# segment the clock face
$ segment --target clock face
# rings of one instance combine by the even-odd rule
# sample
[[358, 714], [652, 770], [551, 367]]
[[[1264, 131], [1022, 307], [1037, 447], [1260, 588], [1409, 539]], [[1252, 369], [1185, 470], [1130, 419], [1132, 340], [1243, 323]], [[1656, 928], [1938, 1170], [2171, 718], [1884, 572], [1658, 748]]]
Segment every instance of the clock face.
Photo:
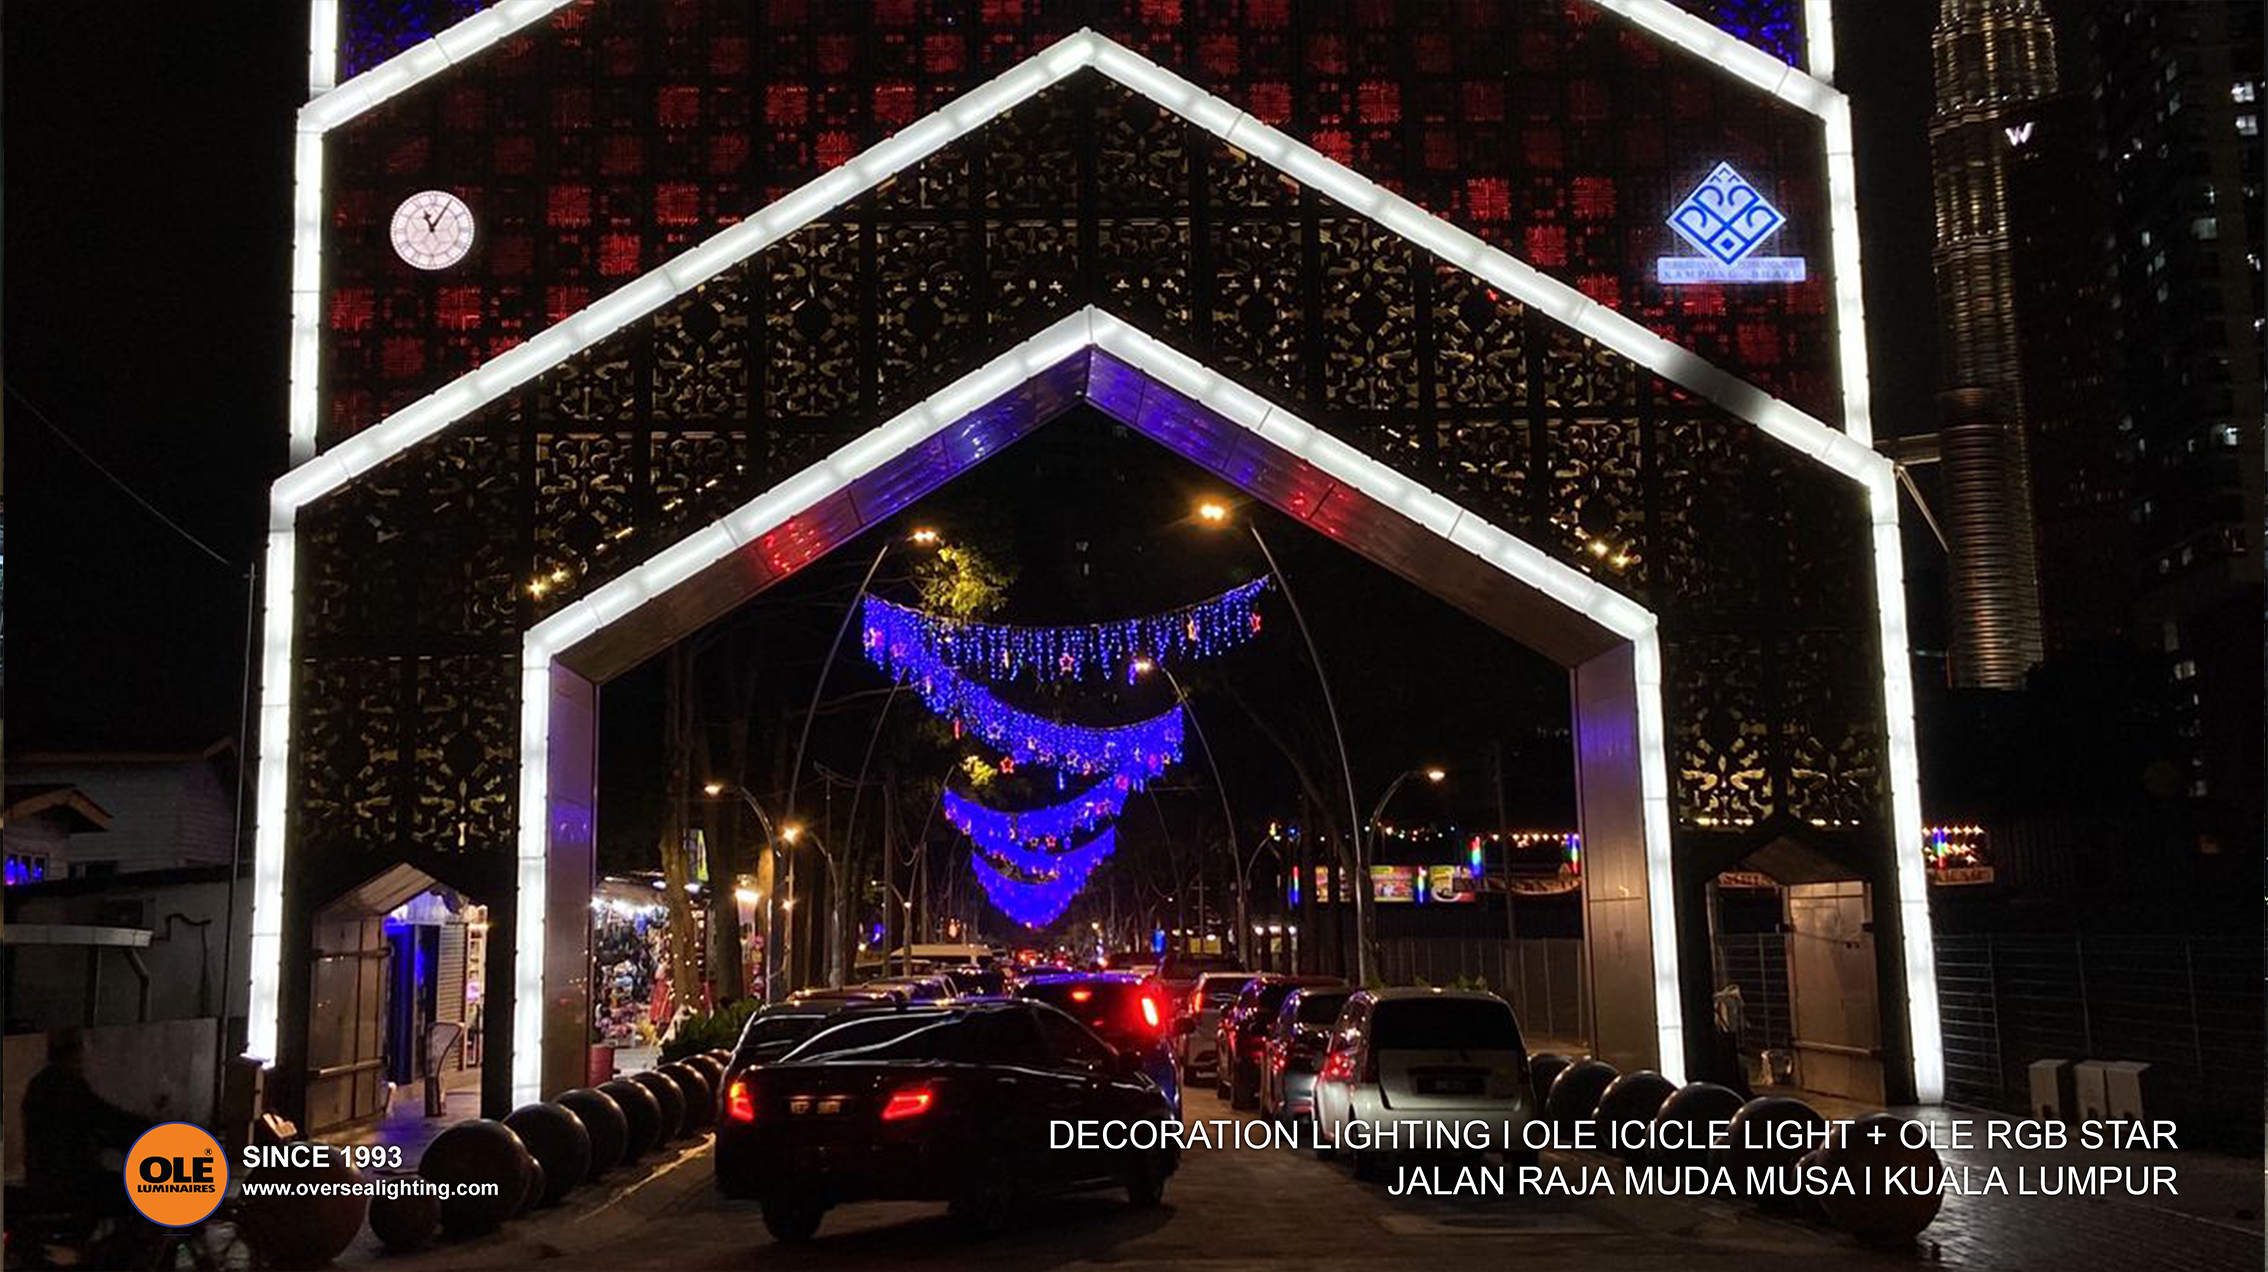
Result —
[[400, 205], [392, 219], [391, 241], [401, 259], [420, 270], [441, 270], [462, 260], [473, 245], [475, 229], [471, 209], [460, 199], [446, 191], [430, 190], [412, 195]]

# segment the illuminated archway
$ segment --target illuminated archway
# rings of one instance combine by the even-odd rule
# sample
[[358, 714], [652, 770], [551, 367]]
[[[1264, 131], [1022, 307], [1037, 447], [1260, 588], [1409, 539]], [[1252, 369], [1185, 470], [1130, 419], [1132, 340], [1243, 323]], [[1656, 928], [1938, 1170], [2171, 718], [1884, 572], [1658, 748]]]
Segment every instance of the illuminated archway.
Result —
[[[1690, 965], [1680, 986], [1671, 878], [1680, 868], [1671, 840], [1709, 829], [1708, 807], [1769, 764], [1773, 809], [1847, 831], [1893, 902], [1882, 958], [1913, 1090], [1934, 1099], [1938, 1067], [1891, 468], [1864, 444], [1863, 340], [1857, 328], [1855, 252], [1839, 195], [1832, 229], [1846, 377], [1841, 431], [1761, 391], [1106, 39], [1084, 32], [1053, 46], [768, 207], [294, 469], [274, 487], [262, 708], [250, 1049], [268, 1058], [289, 1054], [287, 969], [294, 913], [320, 894], [331, 854], [401, 851], [355, 823], [376, 802], [293, 749], [368, 758], [369, 741], [336, 736], [407, 698], [420, 718], [367, 731], [398, 770], [436, 773], [464, 788], [427, 801], [452, 811], [453, 826], [427, 826], [386, 802], [396, 824], [486, 847], [508, 838], [513, 855], [481, 866], [521, 900], [512, 935], [518, 1004], [545, 1001], [542, 1014], [496, 1002], [513, 1040], [512, 1095], [544, 1087], [543, 1039], [558, 1058], [580, 1053], [582, 1000], [572, 959], [546, 978], [544, 915], [580, 914], [587, 898], [565, 863], [588, 851], [590, 808], [561, 793], [586, 788], [589, 755], [559, 740], [591, 703], [582, 666], [606, 666], [611, 645], [634, 646], [644, 607], [684, 624], [841, 541], [814, 519], [918, 447], [938, 444], [978, 407], [1083, 355], [1090, 378], [1103, 358], [1179, 393], [1211, 436], [1243, 436], [1254, 472], [1217, 471], [1301, 516], [1297, 501], [1268, 489], [1261, 470], [1274, 463], [1360, 495], [1377, 523], [1423, 531], [1363, 549], [1441, 591], [1520, 588], [1549, 599], [1565, 630], [1522, 634], [1575, 666], [1619, 656], [1576, 690], [1579, 715], [1629, 719], [1628, 738], [1595, 732], [1600, 766], [1622, 765], [1625, 780], [1592, 782], [1583, 802], [1592, 889], [1633, 901], [1648, 948], [1610, 961], [1644, 968], [1643, 985], [1611, 1000], [1644, 1013], [1644, 1025], [1601, 1021], [1600, 1034], [1647, 1041], [1616, 1053], [1674, 1067], [1695, 998]], [[1431, 489], [1428, 480], [1302, 418], [1266, 388], [1267, 369], [1197, 357], [1133, 325], [1156, 298], [1136, 293], [1130, 306], [1041, 302], [1046, 334], [935, 370], [961, 377], [739, 504], [625, 524], [643, 536], [536, 606], [492, 585], [527, 542], [500, 507], [525, 452], [520, 423], [570, 379], [588, 396], [594, 360], [654, 324], [735, 312], [757, 263], [779, 253], [819, 260], [828, 221], [1043, 96], [1090, 73], [1244, 165], [1262, 165], [1327, 204], [1334, 234], [1422, 260], [1501, 329], [1465, 335], [1479, 350], [1527, 339], [1531, 368], [1581, 360], [1643, 402], [1630, 427], [1656, 437], [1645, 501], [1676, 483], [1685, 498], [1765, 506], [1783, 562], [1863, 547], [1872, 568], [1835, 566], [1814, 583], [1863, 596], [1872, 618], [1861, 649], [1788, 630], [1668, 632], [1642, 603], [1568, 558]], [[415, 520], [438, 501], [463, 556], [440, 591], [414, 600], [461, 617], [433, 619], [404, 642], [351, 650], [360, 616], [410, 585], [351, 573], [414, 573], [398, 518]], [[1670, 679], [1714, 685], [1710, 648], [1733, 681], [1784, 651], [1822, 663], [1827, 707], [1756, 704], [1665, 711]], [[1622, 427], [1614, 402], [1567, 410], [1523, 407], [1533, 456]], [[1831, 90], [1811, 91], [1772, 64], [1827, 120], [1829, 185], [1848, 191], [1847, 119]], [[1703, 559], [1692, 525], [1660, 547], [1692, 570], [1769, 571]], [[1657, 503], [1631, 503], [1615, 514], [1631, 536], [1656, 534]], [[1834, 714], [1840, 734], [1824, 741], [1789, 733], [1804, 710]], [[1712, 757], [1718, 732], [1766, 759]], [[1136, 409], [1131, 423], [1189, 455], [1188, 447]], [[1600, 851], [1620, 815], [1628, 861]], [[492, 778], [507, 756], [518, 782], [504, 794]], [[1537, 484], [1530, 502], [1551, 520], [1554, 494]], [[1840, 669], [1866, 663], [1874, 697]], [[789, 263], [826, 288], [824, 270]], [[518, 728], [500, 737], [506, 702]]]

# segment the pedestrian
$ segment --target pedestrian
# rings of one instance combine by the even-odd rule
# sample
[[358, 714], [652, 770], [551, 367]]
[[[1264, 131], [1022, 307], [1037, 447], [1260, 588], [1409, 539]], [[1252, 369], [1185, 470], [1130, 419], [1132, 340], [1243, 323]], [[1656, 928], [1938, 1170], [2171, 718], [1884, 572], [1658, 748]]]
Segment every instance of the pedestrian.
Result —
[[1753, 1096], [1741, 1047], [1741, 1038], [1745, 1024], [1745, 1005], [1739, 984], [1728, 982], [1713, 995], [1714, 1070], [1718, 1081], [1736, 1092], [1745, 1100]]

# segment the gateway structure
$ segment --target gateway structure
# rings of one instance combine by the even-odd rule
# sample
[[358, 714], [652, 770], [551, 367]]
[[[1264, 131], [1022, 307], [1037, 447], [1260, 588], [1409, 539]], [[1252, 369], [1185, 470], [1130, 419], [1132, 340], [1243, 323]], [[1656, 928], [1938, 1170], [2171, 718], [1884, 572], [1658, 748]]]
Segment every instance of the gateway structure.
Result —
[[1870, 441], [1847, 102], [1834, 88], [1824, 4], [1628, 1], [1292, 4], [1287, 0], [883, 0], [874, 4], [595, 0], [430, 5], [316, 0], [310, 101], [300, 114], [289, 469], [274, 485], [265, 615], [250, 1045], [308, 1125], [361, 1116], [376, 1093], [321, 974], [358, 926], [339, 910], [372, 877], [408, 868], [490, 906], [485, 1102], [495, 1110], [581, 1083], [587, 1022], [597, 686], [1070, 408], [1099, 409], [1563, 662], [1573, 679], [1595, 1047], [1615, 1064], [1678, 1073], [1705, 1050], [1712, 979], [1707, 886], [1729, 868], [1788, 883], [1840, 959], [1791, 968], [1808, 1080], [1856, 1092], [1937, 1099], [1943, 1081], [1928, 931], [1893, 475]]

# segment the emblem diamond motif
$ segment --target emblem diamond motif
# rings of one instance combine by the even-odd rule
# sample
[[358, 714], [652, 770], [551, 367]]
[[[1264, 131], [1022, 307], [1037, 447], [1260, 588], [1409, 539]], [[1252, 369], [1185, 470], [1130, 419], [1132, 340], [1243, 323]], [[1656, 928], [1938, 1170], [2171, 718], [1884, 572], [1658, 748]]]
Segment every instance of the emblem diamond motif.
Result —
[[1727, 163], [1720, 163], [1673, 211], [1667, 223], [1685, 241], [1719, 263], [1729, 266], [1742, 261], [1787, 220], [1760, 192]]

